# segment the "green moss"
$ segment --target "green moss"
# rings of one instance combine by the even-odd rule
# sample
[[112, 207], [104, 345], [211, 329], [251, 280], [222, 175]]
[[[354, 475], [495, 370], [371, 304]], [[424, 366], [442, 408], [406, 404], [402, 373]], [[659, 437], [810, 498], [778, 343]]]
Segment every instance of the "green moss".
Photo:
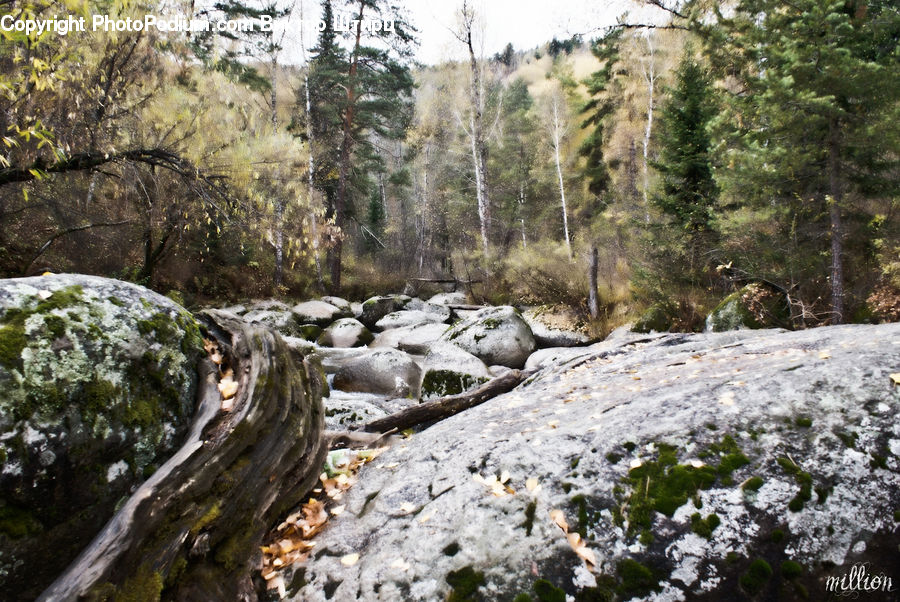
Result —
[[565, 602], [566, 596], [565, 591], [557, 587], [556, 587], [546, 579], [539, 579], [534, 583], [533, 588], [540, 602]]
[[803, 568], [801, 564], [791, 560], [786, 560], [781, 563], [780, 569], [782, 575], [785, 579], [792, 580], [803, 574]]
[[532, 500], [527, 506], [525, 512], [525, 520], [522, 524], [526, 531], [526, 535], [531, 535], [536, 511], [537, 504], [536, 500]]
[[248, 520], [245, 525], [236, 529], [236, 531], [217, 548], [214, 557], [215, 561], [227, 570], [231, 572], [236, 570], [251, 556], [250, 552], [256, 531], [252, 523]]
[[740, 555], [733, 551], [727, 553], [725, 560], [727, 564], [731, 565], [740, 560]]
[[754, 476], [749, 479], [743, 484], [742, 489], [746, 491], [758, 491], [764, 483], [764, 479], [758, 476]]
[[517, 594], [513, 600], [513, 602], [533, 602], [533, 598], [528, 594], [523, 592], [518, 594]]
[[660, 591], [659, 581], [650, 569], [634, 559], [627, 558], [617, 563], [617, 568], [619, 580], [618, 592], [630, 596], [645, 596], [649, 595], [651, 591]]
[[784, 538], [785, 535], [783, 530], [779, 529], [774, 529], [770, 535], [771, 542], [777, 543], [781, 542]]
[[854, 449], [856, 441], [858, 438], [858, 434], [855, 432], [839, 432], [835, 435], [844, 443], [844, 445], [849, 448]]
[[636, 448], [636, 444], [634, 442], [628, 441], [623, 444], [623, 446], [629, 453], [633, 452]]
[[694, 513], [691, 517], [692, 531], [697, 534], [709, 540], [712, 536], [712, 532], [720, 525], [720, 518], [715, 514], [710, 514], [704, 520], [699, 513]]
[[900, 510], [895, 510], [893, 514], [894, 521], [896, 522], [900, 522]]
[[0, 507], [0, 532], [11, 539], [20, 539], [27, 536], [31, 536], [39, 534], [43, 531], [43, 527], [40, 522], [30, 510], [7, 504], [2, 504]]
[[817, 503], [823, 505], [833, 490], [833, 485], [828, 487], [814, 487], [817, 495]]
[[876, 468], [887, 469], [887, 461], [886, 457], [873, 452], [871, 453], [872, 459], [869, 465], [874, 469]]
[[422, 392], [423, 396], [443, 396], [459, 394], [473, 387], [488, 381], [486, 378], [475, 377], [468, 374], [459, 373], [448, 370], [429, 370], [425, 375], [422, 385]]
[[799, 492], [789, 503], [788, 507], [793, 512], [798, 512], [803, 508], [805, 503], [811, 499], [812, 489], [812, 478], [810, 474], [801, 470], [793, 461], [785, 457], [781, 457], [777, 459], [778, 464], [789, 474], [793, 475], [796, 481], [801, 487]]
[[799, 427], [808, 428], [812, 426], [812, 420], [807, 417], [797, 417], [795, 420], [795, 424]]
[[740, 577], [739, 582], [744, 591], [751, 595], [755, 595], [762, 591], [768, 582], [773, 573], [771, 566], [763, 559], [757, 557], [750, 565], [747, 571]]
[[148, 602], [161, 600], [160, 599], [163, 588], [163, 579], [161, 574], [157, 572], [151, 571], [147, 565], [142, 565], [134, 575], [125, 582], [117, 593], [115, 598], [116, 602]]
[[451, 557], [457, 554], [461, 550], [460, 545], [456, 542], [452, 542], [446, 546], [442, 550], [443, 554]]
[[623, 457], [619, 454], [612, 452], [611, 452], [606, 455], [606, 459], [610, 462], [614, 464], [619, 462], [622, 458]]
[[0, 363], [9, 370], [22, 370], [22, 352], [27, 345], [28, 340], [25, 334], [23, 321], [21, 324], [17, 322], [13, 322], [0, 327]]
[[452, 571], [446, 575], [446, 580], [452, 589], [447, 599], [448, 602], [461, 602], [465, 600], [473, 600], [479, 586], [485, 585], [485, 580], [484, 573], [475, 571], [472, 566], [466, 566], [456, 571]]
[[193, 525], [190, 531], [191, 535], [195, 536], [217, 519], [221, 513], [221, 507], [220, 502], [217, 501], [212, 504], [205, 514]]

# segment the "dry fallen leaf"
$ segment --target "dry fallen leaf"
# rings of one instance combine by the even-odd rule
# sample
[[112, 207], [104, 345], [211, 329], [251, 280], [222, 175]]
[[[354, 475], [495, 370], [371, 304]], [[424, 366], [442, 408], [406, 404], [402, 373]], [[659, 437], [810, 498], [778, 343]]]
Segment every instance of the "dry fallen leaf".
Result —
[[892, 380], [895, 385], [900, 385], [900, 373], [895, 373], [890, 375], [891, 380]]
[[568, 529], [569, 527], [562, 510], [556, 509], [552, 509], [550, 512], [551, 519], [565, 532], [568, 533]]
[[824, 350], [819, 353], [818, 357], [821, 359], [830, 359], [831, 357], [830, 353], [828, 350]]
[[539, 484], [537, 479], [535, 478], [528, 478], [526, 481], [526, 490], [530, 492], [533, 492], [538, 485]]
[[233, 372], [229, 369], [228, 369], [218, 384], [218, 388], [224, 400], [227, 400], [234, 396], [238, 389], [238, 383], [233, 380]]
[[342, 565], [349, 567], [354, 565], [358, 562], [359, 558], [359, 553], [352, 553], [341, 557], [340, 561]]

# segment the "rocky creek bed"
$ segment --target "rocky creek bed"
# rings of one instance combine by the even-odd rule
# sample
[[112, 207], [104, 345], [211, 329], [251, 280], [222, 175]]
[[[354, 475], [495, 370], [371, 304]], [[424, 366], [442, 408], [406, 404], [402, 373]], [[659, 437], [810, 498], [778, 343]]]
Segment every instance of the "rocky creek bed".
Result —
[[[341, 502], [344, 511], [319, 534], [307, 563], [282, 569], [285, 597], [296, 600], [565, 600], [822, 599], [830, 583], [858, 566], [893, 582], [889, 600], [900, 586], [900, 324], [828, 327], [811, 330], [734, 330], [696, 335], [618, 331], [594, 343], [569, 313], [545, 308], [473, 307], [458, 293], [423, 300], [392, 294], [355, 304], [333, 296], [293, 305], [270, 300], [192, 315], [171, 301], [128, 283], [74, 275], [0, 281], [0, 370], [3, 467], [0, 490], [0, 586], [11, 600], [42, 596], [48, 600], [84, 595], [97, 599], [252, 599], [277, 597], [258, 574], [261, 537], [306, 496], [320, 472], [330, 431], [344, 431], [505, 382], [522, 384], [465, 411], [388, 440], [391, 448], [365, 467]], [[85, 510], [62, 511], [67, 498]]]

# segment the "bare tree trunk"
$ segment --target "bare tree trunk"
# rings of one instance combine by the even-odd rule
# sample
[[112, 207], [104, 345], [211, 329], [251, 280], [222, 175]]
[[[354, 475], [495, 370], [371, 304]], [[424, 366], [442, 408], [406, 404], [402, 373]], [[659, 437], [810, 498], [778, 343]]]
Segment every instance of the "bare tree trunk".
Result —
[[[275, 249], [273, 283], [276, 292], [283, 283], [284, 241], [284, 218], [286, 201], [279, 197], [275, 203], [275, 224], [274, 245]], [[273, 133], [277, 131], [278, 126], [277, 111], [277, 75], [278, 65], [277, 52], [273, 49], [271, 57], [271, 71], [270, 94], [271, 118]]]
[[844, 322], [844, 280], [842, 254], [843, 250], [843, 234], [841, 210], [842, 194], [839, 169], [839, 139], [838, 124], [832, 118], [829, 128], [828, 159], [830, 198], [831, 253], [832, 257], [831, 280], [833, 323], [839, 324]]
[[[362, 29], [363, 14], [365, 6], [364, 0], [360, 0], [354, 47], [347, 82], [347, 106], [343, 121], [343, 133], [341, 149], [338, 186], [334, 206], [334, 214], [335, 224], [339, 230], [343, 228], [344, 221], [348, 179], [353, 142], [352, 132], [355, 118], [356, 88], [356, 77], [358, 68], [359, 52]], [[330, 256], [330, 264], [331, 286], [335, 292], [340, 291], [341, 281], [341, 263], [343, 236], [343, 232], [338, 232]]]
[[562, 129], [559, 113], [558, 99], [555, 96], [552, 101], [553, 119], [553, 144], [555, 159], [562, 209], [564, 232], [564, 236], [567, 250], [570, 260], [572, 257], [572, 251], [568, 226], [567, 209], [563, 176], [561, 167], [560, 156], [560, 152]]
[[649, 58], [646, 62], [642, 60], [641, 64], [642, 72], [648, 88], [647, 118], [645, 128], [643, 142], [643, 197], [646, 223], [650, 221], [648, 196], [649, 182], [649, 171], [648, 167], [649, 147], [652, 132], [655, 95], [655, 84], [657, 77], [655, 62], [655, 50], [652, 39], [652, 32], [648, 32], [646, 36]]
[[308, 191], [310, 234], [317, 280], [320, 290], [324, 290], [324, 284], [321, 265], [319, 247], [319, 239], [317, 223], [317, 216], [313, 204], [314, 194], [315, 190], [314, 183], [314, 165], [312, 120], [308, 73], [304, 78], [306, 112], [307, 116], [306, 130], [309, 143], [308, 162]]
[[592, 245], [589, 261], [589, 297], [588, 301], [589, 311], [592, 319], [597, 319], [599, 315], [598, 284], [598, 247]]
[[308, 195], [310, 230], [310, 236], [316, 273], [316, 278], [319, 289], [324, 291], [324, 287], [319, 248], [319, 238], [316, 212], [314, 208], [314, 170], [315, 166], [313, 148], [314, 142], [312, 124], [311, 102], [309, 86], [309, 66], [303, 33], [304, 27], [304, 21], [303, 0], [300, 0], [300, 23], [299, 30], [302, 55], [308, 71], [304, 76], [305, 105], [306, 113], [306, 131], [308, 143]]
[[470, 61], [471, 81], [470, 93], [472, 106], [472, 116], [471, 120], [473, 163], [475, 168], [477, 200], [483, 251], [486, 259], [489, 255], [489, 237], [491, 218], [487, 179], [487, 148], [485, 138], [483, 120], [483, 92], [479, 69], [473, 45], [474, 12], [469, 10], [465, 0], [462, 7], [464, 22], [464, 29], [462, 38], [468, 49]]
[[525, 198], [524, 183], [520, 181], [519, 195], [518, 199], [519, 203], [521, 233], [523, 249], [527, 249], [527, 244], [525, 223], [524, 216]]

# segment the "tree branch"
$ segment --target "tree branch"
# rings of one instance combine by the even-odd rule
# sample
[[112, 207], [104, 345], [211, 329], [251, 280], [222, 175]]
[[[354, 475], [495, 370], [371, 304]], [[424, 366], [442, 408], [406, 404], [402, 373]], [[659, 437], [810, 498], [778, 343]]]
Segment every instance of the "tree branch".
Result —
[[93, 224], [88, 224], [71, 228], [58, 232], [48, 239], [40, 248], [28, 264], [23, 272], [25, 276], [37, 260], [47, 249], [54, 241], [63, 236], [76, 232], [96, 227], [112, 227], [131, 223], [130, 219], [117, 222], [109, 222]]

